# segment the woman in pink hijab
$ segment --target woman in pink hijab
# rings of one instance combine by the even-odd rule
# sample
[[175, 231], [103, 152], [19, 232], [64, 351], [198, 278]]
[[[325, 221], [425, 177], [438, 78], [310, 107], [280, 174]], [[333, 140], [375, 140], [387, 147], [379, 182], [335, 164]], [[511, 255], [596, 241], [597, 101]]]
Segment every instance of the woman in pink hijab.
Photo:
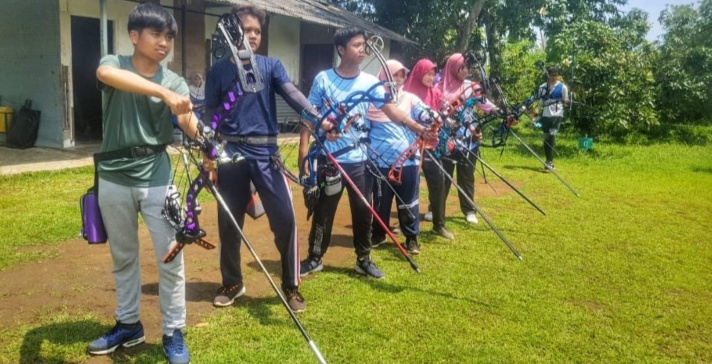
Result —
[[[445, 226], [445, 201], [446, 197], [445, 182], [445, 178], [442, 172], [435, 162], [426, 154], [423, 159], [422, 169], [425, 177], [429, 193], [429, 204], [428, 211], [424, 217], [424, 221], [433, 221], [433, 233], [452, 240], [454, 236]], [[438, 88], [434, 87], [434, 81], [437, 70], [437, 66], [431, 61], [427, 59], [421, 59], [415, 65], [404, 87], [405, 90], [412, 93], [420, 98], [427, 105], [432, 109], [439, 110], [442, 105], [442, 93]]]
[[[388, 227], [393, 199], [396, 193], [401, 199], [397, 200], [398, 216], [401, 230], [406, 238], [406, 249], [412, 254], [420, 254], [420, 248], [417, 238], [419, 234], [419, 159], [417, 155], [406, 161], [401, 171], [401, 184], [390, 183], [386, 178], [379, 178], [375, 179], [373, 205], [382, 220]], [[371, 128], [369, 135], [371, 147], [369, 153], [369, 157], [377, 166], [382, 176], [388, 176], [389, 170], [399, 156], [415, 141], [419, 134], [424, 134], [427, 129], [424, 125], [411, 125], [411, 129], [402, 124], [401, 121], [392, 121], [380, 110], [371, 105], [367, 117], [370, 122]], [[397, 96], [393, 101], [398, 108], [407, 113], [414, 120], [418, 121], [422, 113], [426, 112], [427, 106], [416, 96], [401, 89], [406, 78], [406, 69], [400, 62], [390, 59], [387, 63], [390, 72], [393, 76], [398, 91]], [[386, 233], [378, 222], [374, 221], [372, 225], [372, 246], [376, 247], [386, 241]], [[386, 76], [382, 69], [378, 76], [381, 81], [386, 81]]]
[[[470, 152], [455, 149], [447, 159], [442, 160], [443, 166], [448, 174], [452, 177], [457, 166], [457, 183], [466, 194], [458, 191], [460, 207], [468, 223], [477, 224], [478, 220], [475, 214], [475, 210], [468, 200], [474, 201], [474, 195], [475, 191], [474, 182], [475, 165], [476, 161], [475, 155], [479, 153], [479, 148], [475, 147]], [[463, 101], [470, 97], [483, 97], [483, 89], [478, 81], [473, 82], [466, 79], [470, 71], [469, 66], [461, 53], [455, 53], [448, 58], [443, 73], [442, 82], [436, 86], [442, 93], [443, 102], [448, 103], [459, 99]], [[469, 128], [462, 127], [461, 133], [468, 136], [474, 142], [478, 142], [482, 137], [481, 132], [470, 124]], [[483, 99], [482, 102], [478, 102], [474, 105], [487, 115], [499, 109], [489, 100]], [[444, 182], [445, 201], [451, 185], [450, 180], [446, 178]]]
[[416, 96], [432, 109], [439, 110], [442, 105], [442, 92], [438, 89], [434, 87], [434, 81], [437, 70], [437, 66], [431, 61], [427, 59], [420, 59], [415, 65], [411, 73], [404, 86], [404, 90], [410, 92]]

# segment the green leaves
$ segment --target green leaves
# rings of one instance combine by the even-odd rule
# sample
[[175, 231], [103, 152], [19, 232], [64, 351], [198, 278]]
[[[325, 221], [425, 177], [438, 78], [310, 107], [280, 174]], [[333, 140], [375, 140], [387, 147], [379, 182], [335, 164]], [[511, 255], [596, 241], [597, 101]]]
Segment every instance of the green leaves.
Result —
[[667, 122], [672, 123], [686, 122], [701, 123], [709, 121], [712, 110], [712, 39], [709, 35], [712, 28], [712, 19], [708, 16], [712, 14], [712, 0], [704, 0], [699, 3], [699, 8], [695, 9], [693, 5], [668, 5], [658, 18], [666, 31], [660, 49], [661, 56], [656, 63], [655, 76], [660, 82], [660, 96], [657, 102], [661, 117]]

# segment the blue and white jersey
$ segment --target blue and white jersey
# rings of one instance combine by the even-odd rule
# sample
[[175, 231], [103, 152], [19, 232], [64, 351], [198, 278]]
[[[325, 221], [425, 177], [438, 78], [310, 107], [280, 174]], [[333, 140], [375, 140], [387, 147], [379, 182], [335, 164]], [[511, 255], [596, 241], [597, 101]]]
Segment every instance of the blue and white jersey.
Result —
[[564, 117], [564, 102], [569, 99], [569, 92], [567, 86], [558, 80], [555, 86], [547, 88], [547, 82], [541, 85], [538, 90], [539, 105], [543, 109], [542, 116], [545, 117]]
[[[354, 78], [345, 78], [338, 75], [333, 68], [322, 72], [316, 76], [309, 94], [309, 102], [316, 107], [320, 114], [325, 115], [328, 111], [325, 105], [325, 98], [330, 98], [336, 102], [345, 102], [349, 96], [358, 91], [365, 92], [381, 82], [375, 76], [362, 72]], [[338, 163], [358, 163], [366, 161], [366, 155], [361, 148], [353, 145], [360, 139], [368, 137], [368, 132], [356, 130], [355, 125], [368, 129], [372, 126], [366, 118], [370, 103], [363, 102], [356, 105], [350, 110], [349, 115], [358, 114], [362, 116], [352, 124], [351, 128], [336, 141], [324, 141], [325, 146], [330, 153], [336, 153], [349, 147], [348, 151], [335, 157]], [[385, 96], [385, 88], [381, 85], [371, 90], [371, 96], [383, 100]], [[378, 108], [382, 108], [383, 102], [377, 102], [373, 104]]]
[[[368, 118], [371, 124], [371, 130], [370, 135], [372, 151], [370, 151], [370, 156], [377, 164], [379, 168], [390, 168], [401, 154], [416, 140], [417, 136], [406, 127], [400, 124], [400, 121], [391, 121], [381, 110], [371, 107], [367, 118]], [[427, 115], [428, 107], [416, 96], [402, 90], [400, 92], [401, 97], [396, 105], [399, 109], [407, 113], [413, 120], [420, 121], [422, 115]], [[415, 153], [413, 157], [404, 164], [404, 166], [415, 166], [419, 165], [419, 153]]]

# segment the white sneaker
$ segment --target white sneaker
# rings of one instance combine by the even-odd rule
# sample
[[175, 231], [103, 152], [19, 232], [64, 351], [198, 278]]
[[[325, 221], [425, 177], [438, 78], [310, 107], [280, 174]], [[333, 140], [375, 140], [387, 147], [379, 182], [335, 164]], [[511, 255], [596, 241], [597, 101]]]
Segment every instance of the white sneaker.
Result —
[[424, 216], [424, 221], [432, 221], [433, 219], [433, 215], [431, 211], [428, 211]]
[[476, 213], [471, 212], [466, 215], [466, 221], [471, 224], [478, 224], [479, 221], [478, 220], [475, 214]]

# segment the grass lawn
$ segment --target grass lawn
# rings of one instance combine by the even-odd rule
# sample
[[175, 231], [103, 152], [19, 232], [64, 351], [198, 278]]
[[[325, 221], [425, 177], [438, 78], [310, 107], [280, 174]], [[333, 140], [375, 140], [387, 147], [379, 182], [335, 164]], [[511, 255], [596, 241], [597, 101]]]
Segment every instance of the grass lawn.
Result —
[[[712, 362], [712, 254], [710, 232], [712, 225], [712, 146], [689, 146], [673, 144], [646, 146], [595, 145], [589, 153], [577, 151], [575, 138], [561, 138], [556, 164], [558, 173], [582, 195], [578, 199], [552, 175], [540, 172], [540, 164], [512, 139], [505, 152], [484, 149], [484, 159], [509, 179], [548, 213], [544, 217], [513, 192], [475, 200], [525, 258], [519, 262], [482, 220], [475, 227], [467, 226], [461, 214], [452, 214], [447, 225], [458, 237], [452, 242], [431, 235], [429, 223], [423, 223], [422, 254], [415, 258], [423, 273], [416, 275], [394, 249], [378, 249], [372, 254], [388, 277], [378, 282], [356, 277], [350, 269], [328, 269], [304, 280], [302, 290], [310, 307], [298, 317], [329, 363], [529, 363]], [[92, 183], [90, 168], [53, 173], [36, 173], [0, 178], [3, 198], [0, 207], [6, 233], [0, 236], [0, 270], [12, 269], [18, 263], [52, 258], [23, 252], [27, 245], [58, 244], [75, 236], [79, 230], [78, 196]], [[277, 299], [245, 300], [229, 309], [216, 310], [205, 319], [206, 325], [188, 327], [188, 341], [194, 363], [308, 363], [317, 362], [305, 341]], [[89, 358], [84, 352], [86, 343], [71, 338], [87, 336], [86, 328], [109, 323], [86, 312], [70, 312], [48, 316], [40, 324], [0, 329], [0, 363], [18, 363], [24, 345], [41, 346], [42, 362], [83, 362]], [[114, 362], [154, 363], [163, 361], [160, 346], [154, 342], [135, 357], [113, 357]], [[51, 325], [66, 325], [66, 337], [50, 342], [36, 333]], [[537, 137], [525, 130], [524, 137], [534, 145]]]

